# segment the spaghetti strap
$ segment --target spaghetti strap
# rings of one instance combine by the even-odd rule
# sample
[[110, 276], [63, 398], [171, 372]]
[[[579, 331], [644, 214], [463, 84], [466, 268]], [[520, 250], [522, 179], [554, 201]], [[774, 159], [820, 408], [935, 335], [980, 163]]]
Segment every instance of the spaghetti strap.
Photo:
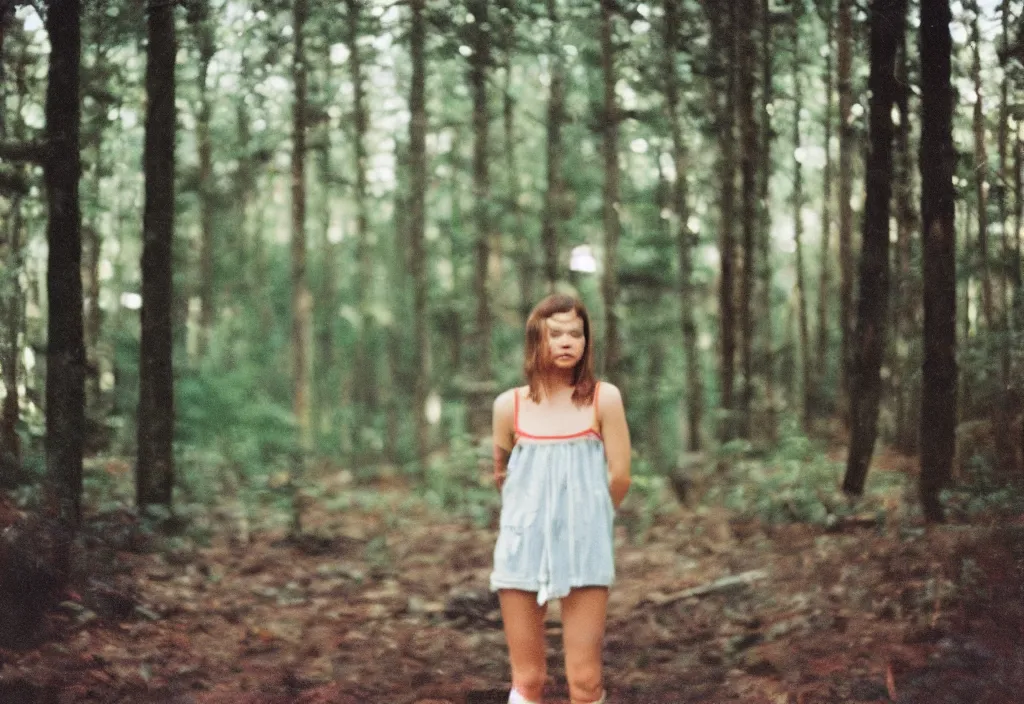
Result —
[[514, 432], [517, 439], [521, 434], [519, 424], [519, 399], [518, 388], [513, 388], [514, 398]]
[[595, 382], [594, 398], [593, 402], [594, 414], [594, 427], [597, 428], [599, 427], [599, 422], [598, 405], [599, 399], [600, 381]]

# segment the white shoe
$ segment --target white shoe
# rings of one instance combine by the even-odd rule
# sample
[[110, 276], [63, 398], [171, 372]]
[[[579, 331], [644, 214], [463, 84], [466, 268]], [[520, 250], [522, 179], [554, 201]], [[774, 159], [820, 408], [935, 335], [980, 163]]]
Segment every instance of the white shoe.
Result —
[[524, 697], [516, 690], [513, 688], [510, 693], [508, 701], [508, 704], [539, 704], [528, 700]]

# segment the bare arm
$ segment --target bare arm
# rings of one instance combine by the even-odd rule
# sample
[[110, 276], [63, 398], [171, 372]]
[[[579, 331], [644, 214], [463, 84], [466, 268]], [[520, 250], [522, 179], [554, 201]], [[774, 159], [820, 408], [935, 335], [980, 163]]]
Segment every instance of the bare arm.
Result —
[[604, 381], [601, 386], [598, 414], [608, 464], [609, 480], [609, 489], [614, 507], [618, 509], [628, 492], [631, 482], [631, 442], [621, 393], [618, 388]]
[[514, 400], [511, 391], [506, 391], [497, 397], [493, 405], [492, 422], [494, 476], [496, 485], [499, 491], [501, 490], [507, 475], [507, 465], [514, 442]]

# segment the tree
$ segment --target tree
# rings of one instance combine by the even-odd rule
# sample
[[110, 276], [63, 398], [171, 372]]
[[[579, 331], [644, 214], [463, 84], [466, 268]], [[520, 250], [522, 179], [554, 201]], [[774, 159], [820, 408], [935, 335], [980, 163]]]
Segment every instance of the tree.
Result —
[[213, 142], [211, 136], [211, 120], [213, 103], [208, 87], [210, 65], [216, 51], [213, 22], [211, 15], [210, 0], [197, 0], [189, 6], [189, 20], [194, 29], [199, 61], [197, 78], [198, 96], [196, 118], [196, 142], [199, 166], [198, 181], [199, 217], [200, 227], [199, 275], [199, 355], [205, 353], [212, 327], [215, 307], [214, 296], [214, 219], [215, 199], [213, 169]]
[[850, 404], [851, 436], [843, 489], [854, 496], [862, 493], [877, 434], [877, 424], [882, 384], [880, 373], [888, 325], [890, 216], [893, 164], [893, 131], [892, 112], [899, 88], [896, 81], [896, 55], [906, 23], [906, 0], [873, 0], [870, 11], [870, 95], [869, 115], [870, 151], [868, 157], [865, 206], [859, 274], [859, 292], [853, 369]]
[[674, 216], [679, 267], [679, 290], [682, 334], [686, 360], [686, 411], [688, 434], [688, 448], [696, 453], [702, 446], [703, 402], [704, 390], [700, 363], [695, 312], [696, 304], [693, 281], [693, 236], [689, 228], [689, 209], [687, 201], [687, 185], [688, 163], [687, 148], [680, 123], [679, 84], [676, 55], [679, 38], [679, 17], [675, 0], [666, 0], [664, 6], [664, 66], [663, 75], [667, 117], [671, 139], [674, 174], [670, 204]]
[[565, 119], [565, 68], [561, 36], [562, 32], [558, 12], [558, 0], [546, 0], [547, 15], [550, 25], [550, 31], [547, 49], [551, 66], [546, 131], [546, 152], [547, 186], [545, 191], [541, 232], [541, 238], [544, 255], [544, 269], [548, 292], [552, 292], [559, 278], [559, 257], [560, 225], [564, 204], [562, 167], [563, 161], [562, 126]]
[[303, 447], [308, 449], [311, 439], [310, 388], [310, 359], [312, 323], [311, 319], [312, 299], [308, 287], [305, 219], [306, 215], [306, 194], [305, 173], [306, 151], [307, 71], [305, 52], [305, 25], [308, 18], [308, 0], [293, 0], [293, 52], [292, 73], [294, 96], [292, 108], [291, 203], [291, 282], [293, 407]]
[[45, 20], [51, 46], [45, 104], [45, 135], [47, 150], [43, 165], [49, 218], [47, 225], [47, 300], [49, 311], [47, 327], [46, 404], [46, 502], [48, 511], [57, 523], [52, 560], [59, 582], [66, 582], [71, 564], [71, 537], [80, 522], [83, 466], [85, 357], [81, 271], [81, 219], [79, 197], [80, 159], [79, 152], [80, 114], [79, 88], [81, 45], [81, 12], [78, 0], [69, 0], [48, 8]]
[[150, 0], [148, 7], [146, 85], [147, 101], [143, 163], [145, 182], [145, 201], [143, 219], [141, 338], [140, 347], [140, 392], [138, 414], [138, 462], [136, 470], [136, 502], [142, 507], [159, 504], [170, 508], [174, 483], [173, 439], [174, 435], [174, 407], [172, 350], [173, 244], [175, 204], [175, 63], [176, 49], [174, 5], [166, 2]]
[[919, 157], [923, 246], [924, 326], [920, 442], [921, 447], [919, 489], [925, 516], [929, 521], [941, 521], [944, 516], [939, 494], [950, 479], [954, 448], [957, 400], [956, 385], [956, 305], [955, 216], [953, 179], [955, 155], [952, 138], [952, 116], [954, 99], [951, 81], [951, 13], [948, 0], [922, 0], [919, 27], [921, 67], [921, 136]]
[[829, 368], [829, 302], [831, 298], [832, 222], [832, 200], [833, 171], [832, 148], [834, 92], [833, 77], [835, 25], [833, 0], [825, 0], [822, 16], [825, 24], [827, 48], [823, 75], [825, 94], [824, 137], [825, 162], [822, 178], [823, 185], [822, 198], [821, 247], [817, 313], [816, 388], [823, 389]]
[[802, 212], [804, 207], [803, 174], [801, 159], [796, 156], [801, 150], [800, 114], [803, 108], [803, 87], [800, 72], [803, 64], [800, 53], [799, 34], [803, 11], [803, 0], [794, 0], [792, 10], [793, 55], [793, 131], [792, 135], [794, 150], [792, 203], [794, 223], [795, 257], [802, 396], [802, 409], [801, 418], [805, 430], [809, 430], [811, 417], [812, 401], [811, 361], [807, 304], [808, 295], [805, 280], [805, 273]]
[[620, 371], [620, 359], [621, 355], [618, 310], [618, 252], [620, 232], [619, 210], [620, 206], [618, 150], [619, 130], [621, 117], [615, 93], [617, 80], [615, 65], [616, 52], [614, 41], [613, 15], [615, 8], [614, 0], [600, 0], [600, 31], [601, 61], [604, 93], [601, 148], [604, 178], [602, 190], [602, 220], [604, 232], [604, 269], [602, 279], [602, 292], [605, 313], [604, 372], [612, 383], [621, 384]]
[[425, 472], [429, 445], [429, 427], [425, 413], [431, 372], [430, 344], [427, 314], [428, 288], [425, 234], [425, 199], [427, 183], [425, 142], [427, 127], [425, 92], [425, 54], [424, 47], [425, 33], [424, 10], [425, 0], [410, 0], [411, 26], [409, 37], [412, 68], [409, 102], [410, 119], [409, 126], [409, 160], [410, 170], [409, 203], [409, 263], [413, 281], [413, 315], [415, 358], [417, 362], [415, 373], [412, 404], [415, 424], [417, 456], [421, 470]]
[[838, 0], [837, 44], [838, 48], [837, 66], [839, 138], [838, 180], [839, 214], [840, 299], [841, 352], [840, 357], [841, 401], [844, 416], [848, 419], [851, 391], [850, 376], [852, 341], [854, 256], [853, 249], [852, 173], [852, 160], [854, 145], [854, 136], [852, 120], [853, 90], [852, 85], [852, 27], [851, 10], [852, 0]]
[[996, 330], [995, 312], [990, 264], [988, 216], [988, 161], [985, 138], [986, 129], [983, 102], [983, 89], [981, 81], [980, 38], [979, 20], [980, 10], [976, 2], [971, 3], [972, 17], [970, 28], [970, 39], [972, 50], [971, 75], [974, 85], [975, 97], [973, 109], [974, 163], [973, 170], [977, 202], [979, 270], [982, 288], [982, 306], [987, 330], [992, 331]]
[[757, 181], [757, 163], [758, 143], [757, 124], [754, 112], [755, 65], [756, 49], [755, 41], [754, 0], [744, 0], [739, 10], [738, 40], [740, 44], [739, 82], [737, 108], [740, 147], [742, 262], [740, 295], [741, 362], [743, 377], [740, 411], [741, 435], [745, 438], [750, 438], [752, 405], [754, 394], [753, 345], [755, 333], [755, 323], [753, 315], [753, 301], [757, 248], [755, 244]]

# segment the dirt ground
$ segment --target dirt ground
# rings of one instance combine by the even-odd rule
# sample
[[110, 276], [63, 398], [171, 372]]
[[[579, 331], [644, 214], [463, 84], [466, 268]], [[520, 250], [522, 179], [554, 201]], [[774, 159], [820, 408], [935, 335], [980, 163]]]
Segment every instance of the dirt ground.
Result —
[[[0, 650], [0, 702], [7, 704], [77, 703], [272, 704], [284, 703], [505, 704], [508, 665], [496, 600], [486, 589], [495, 530], [440, 515], [399, 489], [382, 491], [373, 507], [307, 511], [306, 537], [295, 541], [278, 532], [222, 531], [205, 547], [183, 538], [159, 550], [140, 549], [129, 515], [96, 517], [85, 557], [97, 566], [48, 619], [49, 638], [25, 651]], [[665, 510], [639, 540], [620, 524], [617, 529], [618, 580], [611, 591], [605, 657], [609, 704], [672, 703], [830, 704], [840, 702], [939, 704], [997, 704], [1024, 701], [1024, 522], [999, 526], [949, 525], [932, 528], [889, 521], [853, 521], [830, 530], [802, 524], [772, 525], [736, 520], [723, 509]], [[561, 660], [558, 605], [548, 611], [550, 703], [568, 703]]]

